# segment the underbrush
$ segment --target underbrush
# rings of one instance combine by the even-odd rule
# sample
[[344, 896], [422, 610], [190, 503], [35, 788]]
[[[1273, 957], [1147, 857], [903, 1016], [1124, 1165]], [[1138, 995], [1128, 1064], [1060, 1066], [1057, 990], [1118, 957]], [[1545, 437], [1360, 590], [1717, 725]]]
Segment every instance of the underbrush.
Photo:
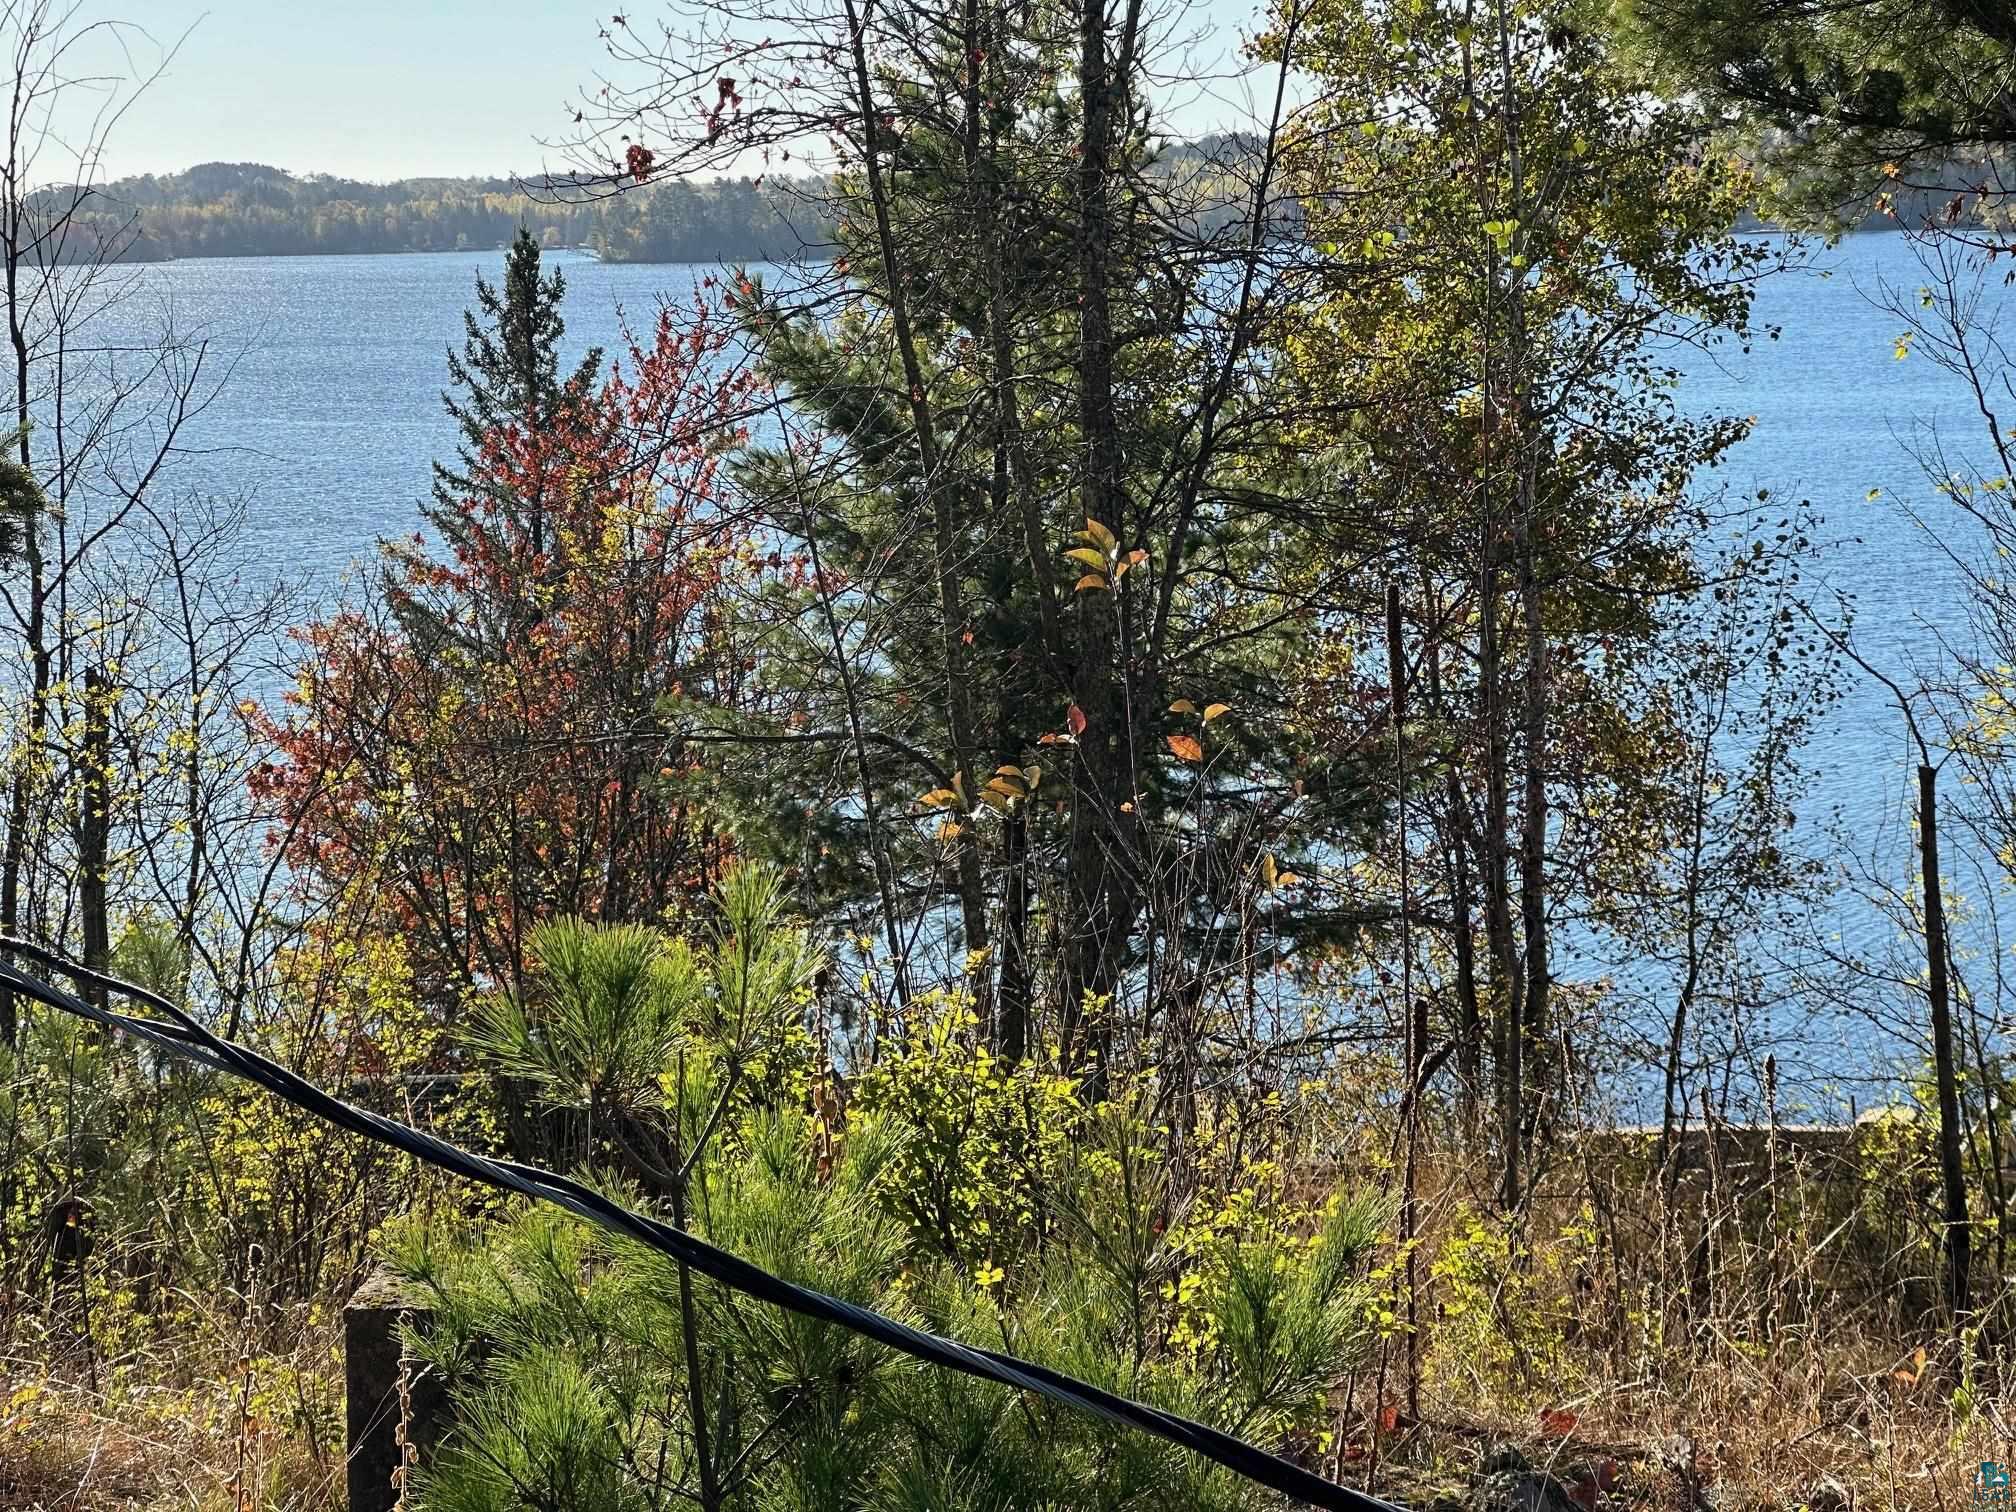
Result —
[[[477, 1007], [459, 1033], [462, 1094], [402, 1110], [464, 1139], [570, 1168], [791, 1278], [1217, 1423], [1336, 1478], [1415, 1505], [1702, 1509], [1970, 1507], [1977, 1467], [2013, 1460], [2012, 1294], [1984, 1286], [1961, 1330], [1937, 1308], [1937, 1188], [1927, 1119], [1899, 1115], [1817, 1137], [1713, 1127], [1663, 1140], [1565, 1117], [1539, 1135], [1525, 1200], [1507, 1214], [1461, 1102], [1425, 1099], [1416, 1133], [1415, 1241], [1402, 1245], [1404, 1188], [1390, 1062], [1371, 1052], [1310, 1077], [1198, 1087], [1118, 1050], [1096, 1077], [1045, 1050], [1012, 1064], [994, 1056], [963, 992], [922, 993], [850, 1072], [835, 1063], [817, 949], [781, 919], [778, 889], [753, 869], [725, 883], [717, 929], [689, 943], [642, 929], [560, 924], [539, 933], [534, 990]], [[10, 1290], [0, 1315], [0, 1508], [327, 1509], [344, 1505], [341, 1306], [368, 1266], [393, 1264], [428, 1322], [409, 1339], [416, 1363], [448, 1381], [457, 1425], [407, 1489], [410, 1510], [551, 1505], [572, 1512], [701, 1504], [699, 1465], [713, 1454], [718, 1507], [932, 1512], [1278, 1506], [1183, 1454], [923, 1369], [700, 1285], [687, 1298], [676, 1266], [553, 1213], [495, 1201], [361, 1151], [233, 1089], [142, 1062], [130, 1047], [45, 1029], [30, 1037], [8, 1081]], [[1981, 1271], [2000, 1269], [2002, 1233], [1980, 1221]], [[340, 1067], [337, 1048], [309, 1041], [304, 1064]]]

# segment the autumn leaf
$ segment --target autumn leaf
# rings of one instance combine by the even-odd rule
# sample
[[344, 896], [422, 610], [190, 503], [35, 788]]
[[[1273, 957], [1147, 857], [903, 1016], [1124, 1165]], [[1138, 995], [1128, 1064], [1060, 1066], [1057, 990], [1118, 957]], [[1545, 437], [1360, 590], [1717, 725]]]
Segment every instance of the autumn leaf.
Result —
[[1070, 549], [1064, 553], [1067, 559], [1073, 560], [1095, 569], [1104, 569], [1108, 559], [1104, 553], [1087, 547]]
[[1087, 717], [1079, 706], [1074, 701], [1067, 710], [1067, 725], [1073, 735], [1078, 736], [1083, 735], [1088, 725]]
[[928, 807], [944, 807], [958, 802], [958, 794], [951, 789], [942, 787], [928, 792], [920, 796], [917, 801]]
[[1099, 573], [1088, 573], [1079, 578], [1074, 586], [1075, 591], [1094, 591], [1105, 590], [1108, 586], [1107, 580]]
[[1108, 528], [1096, 520], [1087, 517], [1084, 535], [1095, 542], [1109, 554], [1117, 544], [1115, 536]]
[[1178, 699], [1169, 706], [1169, 713], [1196, 713], [1196, 705], [1188, 699]]
[[1563, 1409], [1548, 1408], [1540, 1410], [1539, 1419], [1542, 1432], [1553, 1436], [1564, 1437], [1573, 1432], [1578, 1422], [1578, 1417], [1574, 1412]]
[[1231, 711], [1229, 705], [1222, 703], [1213, 703], [1206, 707], [1203, 713], [1203, 718], [1206, 724]]
[[1172, 734], [1166, 737], [1169, 748], [1179, 758], [1190, 763], [1200, 763], [1203, 758], [1203, 751], [1200, 743], [1193, 737], [1181, 734]]

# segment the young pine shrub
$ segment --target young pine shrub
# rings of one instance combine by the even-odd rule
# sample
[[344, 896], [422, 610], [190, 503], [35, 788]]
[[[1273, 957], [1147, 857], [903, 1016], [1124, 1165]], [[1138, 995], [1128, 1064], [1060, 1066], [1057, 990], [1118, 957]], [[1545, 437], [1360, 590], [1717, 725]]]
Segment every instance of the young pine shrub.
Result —
[[[963, 1038], [956, 1000], [938, 1003], [948, 1027], [903, 1041], [874, 1071], [836, 1144], [805, 1027], [819, 955], [784, 919], [775, 876], [746, 867], [723, 879], [718, 932], [698, 948], [642, 931], [560, 923], [540, 932], [534, 990], [488, 1014], [478, 1048], [549, 1103], [579, 1116], [589, 1179], [789, 1279], [974, 1343], [1007, 1350], [1293, 1453], [1312, 1442], [1332, 1391], [1367, 1341], [1364, 1263], [1379, 1224], [1370, 1206], [1336, 1201], [1312, 1213], [1224, 1192], [1176, 1191], [1145, 1079], [1090, 1106], [1055, 1065], [1000, 1066]], [[454, 1424], [414, 1489], [423, 1512], [498, 1512], [526, 1506], [609, 1512], [693, 1506], [704, 1512], [1011, 1512], [1042, 1508], [1127, 1512], [1178, 1506], [1237, 1512], [1271, 1505], [1266, 1494], [1174, 1446], [946, 1371], [727, 1291], [664, 1256], [550, 1209], [518, 1206], [497, 1221], [453, 1220], [409, 1227], [396, 1242], [396, 1264], [435, 1301], [432, 1330], [411, 1342], [450, 1382]]]

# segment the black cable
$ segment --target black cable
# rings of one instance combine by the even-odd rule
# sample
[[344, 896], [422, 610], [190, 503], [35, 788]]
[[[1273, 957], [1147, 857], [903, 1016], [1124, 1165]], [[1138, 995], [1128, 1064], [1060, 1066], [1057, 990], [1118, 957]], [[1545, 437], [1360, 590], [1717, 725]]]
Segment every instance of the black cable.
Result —
[[148, 989], [99, 973], [28, 942], [0, 936], [0, 952], [19, 954], [82, 983], [144, 1004], [168, 1015], [168, 1022], [103, 1009], [0, 960], [0, 985], [61, 1012], [127, 1033], [199, 1064], [248, 1080], [324, 1121], [476, 1182], [554, 1204], [668, 1255], [734, 1290], [804, 1316], [837, 1325], [920, 1360], [1044, 1397], [1118, 1425], [1144, 1431], [1199, 1454], [1245, 1478], [1327, 1512], [1398, 1512], [1382, 1500], [1324, 1479], [1298, 1465], [1210, 1426], [1131, 1400], [1038, 1364], [929, 1333], [855, 1304], [793, 1284], [681, 1230], [624, 1207], [577, 1181], [536, 1167], [479, 1156], [439, 1138], [333, 1097], [266, 1056], [213, 1034], [183, 1010]]

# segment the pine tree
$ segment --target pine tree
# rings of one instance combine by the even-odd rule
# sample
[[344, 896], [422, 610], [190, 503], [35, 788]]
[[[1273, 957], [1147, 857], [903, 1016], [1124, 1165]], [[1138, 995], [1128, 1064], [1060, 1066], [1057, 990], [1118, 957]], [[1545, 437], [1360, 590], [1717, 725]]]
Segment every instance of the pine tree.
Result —
[[[558, 346], [565, 329], [560, 310], [566, 282], [558, 269], [541, 279], [541, 249], [535, 236], [522, 225], [508, 254], [501, 288], [477, 276], [477, 306], [464, 312], [467, 335], [461, 356], [450, 350], [447, 357], [451, 386], [442, 397], [461, 430], [456, 466], [435, 463], [434, 502], [422, 510], [435, 529], [459, 553], [508, 545], [507, 535], [519, 535], [535, 558], [546, 552], [546, 500], [521, 496], [485, 466], [486, 447], [508, 426], [535, 434], [551, 429], [559, 412], [589, 391], [601, 362], [601, 349], [591, 349], [564, 381], [560, 376]], [[475, 525], [464, 503], [473, 493], [489, 496], [496, 520], [487, 528]], [[476, 530], [491, 536], [488, 541], [474, 538]]]

